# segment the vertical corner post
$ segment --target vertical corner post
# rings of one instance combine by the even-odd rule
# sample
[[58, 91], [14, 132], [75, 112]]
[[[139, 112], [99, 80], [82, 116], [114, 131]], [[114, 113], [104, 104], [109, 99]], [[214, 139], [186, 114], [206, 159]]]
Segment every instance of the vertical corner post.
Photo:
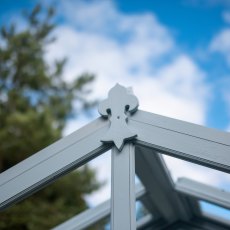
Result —
[[111, 188], [111, 230], [132, 230], [136, 229], [135, 204], [135, 146], [131, 143], [126, 143], [120, 152], [115, 146], [112, 149], [112, 170], [111, 175], [112, 179]]
[[131, 88], [126, 88], [118, 84], [117, 84], [109, 91], [108, 98], [99, 103], [98, 110], [101, 116], [110, 120], [110, 126], [108, 130], [101, 140], [104, 143], [114, 143], [115, 146], [112, 149], [112, 161], [111, 184], [111, 230], [132, 230], [136, 229], [135, 206], [135, 149], [133, 144], [127, 141], [137, 138], [137, 133], [134, 131], [129, 129], [128, 122], [129, 117], [137, 111], [139, 103], [137, 97], [132, 92]]

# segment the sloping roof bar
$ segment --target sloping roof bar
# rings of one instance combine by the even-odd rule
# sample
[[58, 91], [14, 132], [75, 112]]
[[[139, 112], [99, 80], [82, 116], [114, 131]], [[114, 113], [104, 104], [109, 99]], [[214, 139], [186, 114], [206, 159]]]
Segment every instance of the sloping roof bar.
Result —
[[100, 140], [102, 136], [108, 128], [109, 123], [106, 119], [99, 118], [68, 136], [58, 141], [35, 154], [11, 168], [0, 174], [0, 210], [22, 199], [51, 182], [55, 180], [62, 175], [76, 168], [109, 149], [110, 145], [103, 145]]
[[213, 203], [226, 208], [230, 209], [230, 193], [202, 183], [186, 178], [179, 178], [177, 182], [175, 184], [175, 188], [178, 192], [194, 197]]
[[[110, 214], [110, 200], [108, 200], [93, 208], [87, 210], [75, 216], [61, 224], [53, 228], [53, 230], [71, 230], [76, 229], [81, 230], [79, 229], [84, 229], [94, 224], [100, 220], [109, 216]], [[135, 188], [136, 195], [136, 199], [140, 199], [142, 197], [146, 194], [146, 191], [142, 184], [138, 184]]]
[[129, 126], [131, 130], [135, 130], [138, 134], [136, 144], [149, 147], [159, 152], [189, 161], [225, 172], [230, 173], [230, 133], [223, 132], [178, 120], [161, 116], [138, 110], [129, 120]]

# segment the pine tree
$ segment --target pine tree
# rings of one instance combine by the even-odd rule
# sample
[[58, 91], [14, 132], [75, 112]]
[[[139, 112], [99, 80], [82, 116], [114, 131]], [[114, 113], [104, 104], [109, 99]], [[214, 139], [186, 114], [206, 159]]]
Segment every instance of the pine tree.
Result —
[[[84, 74], [78, 77], [73, 82], [68, 83], [63, 80], [63, 69], [67, 59], [55, 60], [52, 66], [45, 61], [45, 54], [47, 46], [51, 43], [55, 41], [51, 34], [55, 27], [53, 22], [54, 16], [54, 8], [45, 9], [38, 4], [31, 12], [26, 14], [27, 25], [25, 29], [19, 31], [13, 24], [9, 27], [5, 26], [1, 27], [0, 64], [0, 173], [62, 137], [63, 130], [69, 117], [74, 115], [73, 101], [79, 103], [83, 109], [92, 103], [84, 99], [89, 92], [87, 88], [94, 78], [94, 76], [89, 74]], [[0, 214], [0, 229], [48, 229], [69, 218], [87, 207], [84, 196], [99, 188], [99, 183], [95, 181], [95, 172], [86, 166], [80, 170], [73, 172], [25, 200], [7, 209]]]

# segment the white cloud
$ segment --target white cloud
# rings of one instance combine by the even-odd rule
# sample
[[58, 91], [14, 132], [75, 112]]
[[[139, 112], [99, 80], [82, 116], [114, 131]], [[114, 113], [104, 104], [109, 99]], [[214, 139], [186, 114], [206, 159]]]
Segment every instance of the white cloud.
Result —
[[[224, 96], [226, 103], [228, 111], [229, 119], [230, 117], [230, 98], [229, 87], [228, 88], [224, 93]], [[229, 124], [227, 128], [226, 129], [227, 132], [230, 132], [230, 118], [229, 120]], [[228, 86], [230, 86], [230, 82], [225, 83], [228, 85]]]
[[225, 28], [227, 29], [224, 29], [216, 35], [213, 39], [210, 44], [210, 50], [213, 52], [218, 52], [224, 55], [225, 58], [229, 65], [230, 65], [230, 28]]
[[64, 130], [63, 135], [66, 136], [72, 133], [78, 129], [89, 123], [91, 119], [84, 114], [80, 114], [76, 119], [72, 119], [69, 121], [68, 122]]
[[[127, 86], [132, 85], [141, 102], [141, 108], [146, 110], [197, 123], [204, 124], [205, 120], [205, 103], [207, 88], [203, 82], [204, 74], [187, 55], [182, 54], [174, 57], [172, 61], [159, 68], [152, 59], [157, 56], [160, 60], [170, 55], [169, 52], [173, 51], [172, 40], [164, 27], [157, 25], [158, 30], [153, 37], [155, 37], [152, 42], [152, 37], [142, 37], [142, 40], [134, 39], [121, 45], [116, 39], [105, 36], [98, 32], [78, 32], [75, 28], [68, 26], [60, 27], [57, 32], [59, 40], [51, 49], [49, 56], [50, 59], [65, 55], [69, 57], [69, 62], [65, 76], [67, 76], [67, 80], [71, 80], [74, 75], [87, 71], [96, 73], [98, 78], [94, 86], [94, 92], [93, 97], [104, 98], [109, 90], [117, 81]], [[135, 26], [135, 23], [130, 25], [127, 29], [130, 30]], [[127, 15], [127, 19], [123, 16], [123, 21], [130, 21]], [[155, 46], [158, 46], [158, 52], [155, 51]], [[139, 16], [143, 21], [147, 18]], [[154, 23], [149, 28], [149, 30], [154, 27]], [[193, 92], [196, 88], [196, 94]], [[166, 106], [171, 104], [172, 107]], [[146, 24], [144, 22], [138, 24]]]
[[230, 11], [224, 11], [223, 14], [223, 18], [226, 23], [230, 23]]
[[[227, 27], [223, 29], [211, 40], [209, 48], [211, 52], [217, 52], [221, 54], [225, 59], [229, 67], [230, 67], [230, 27]], [[221, 89], [224, 98], [226, 102], [227, 107], [229, 116], [230, 118], [230, 99], [229, 88], [230, 84], [229, 80], [229, 76], [227, 76], [224, 81], [224, 85], [222, 87], [222, 91]], [[223, 13], [223, 17], [225, 21], [225, 22], [230, 23], [230, 11], [226, 11], [224, 12]], [[228, 128], [225, 129], [228, 131], [230, 131], [230, 123]]]
[[[62, 1], [61, 11], [66, 22], [56, 30], [57, 42], [48, 48], [47, 57], [48, 61], [65, 56], [69, 58], [65, 73], [66, 81], [71, 81], [73, 77], [86, 71], [97, 74], [97, 79], [93, 85], [93, 94], [90, 96], [99, 99], [107, 97], [108, 90], [116, 84], [117, 82], [125, 86], [132, 86], [135, 94], [139, 98], [140, 108], [152, 112], [200, 124], [205, 124], [205, 116], [209, 89], [205, 81], [205, 74], [188, 54], [180, 52], [180, 51], [168, 29], [157, 20], [156, 16], [151, 13], [127, 15], [118, 11], [112, 1], [95, 1], [91, 2], [75, 1]], [[92, 163], [93, 167], [97, 167], [99, 176], [102, 180], [107, 178], [107, 169], [108, 161], [102, 160], [96, 163]], [[89, 198], [90, 203], [99, 203], [103, 198], [108, 196], [108, 186], [105, 186], [100, 192]], [[84, 121], [71, 121], [66, 129], [65, 134], [72, 132], [74, 127], [78, 127], [88, 121], [85, 118]]]
[[229, 132], [230, 132], [230, 123], [226, 131]]

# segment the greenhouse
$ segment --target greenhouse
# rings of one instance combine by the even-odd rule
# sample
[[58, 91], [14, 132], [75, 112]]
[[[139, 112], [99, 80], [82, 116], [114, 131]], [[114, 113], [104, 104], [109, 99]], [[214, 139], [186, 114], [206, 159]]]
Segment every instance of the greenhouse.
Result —
[[[68, 136], [56, 142], [0, 174], [0, 209], [4, 209], [27, 197], [55, 181], [60, 177], [79, 167], [111, 149], [111, 199], [106, 201], [95, 207], [87, 210], [59, 225], [54, 227], [55, 230], [87, 229], [106, 218], [110, 224], [105, 227], [116, 230], [151, 229], [165, 229], [174, 230], [189, 229], [219, 230], [230, 229], [230, 193], [212, 186], [184, 177], [174, 182], [161, 155], [167, 155], [230, 174], [230, 133], [218, 131], [213, 129], [147, 112], [138, 110], [139, 103], [137, 98], [130, 89], [117, 84], [109, 91], [108, 98], [99, 103], [98, 109], [100, 117]], [[136, 200], [140, 201], [146, 210], [145, 214], [136, 219]], [[135, 175], [139, 177], [140, 183], [135, 183]]]

